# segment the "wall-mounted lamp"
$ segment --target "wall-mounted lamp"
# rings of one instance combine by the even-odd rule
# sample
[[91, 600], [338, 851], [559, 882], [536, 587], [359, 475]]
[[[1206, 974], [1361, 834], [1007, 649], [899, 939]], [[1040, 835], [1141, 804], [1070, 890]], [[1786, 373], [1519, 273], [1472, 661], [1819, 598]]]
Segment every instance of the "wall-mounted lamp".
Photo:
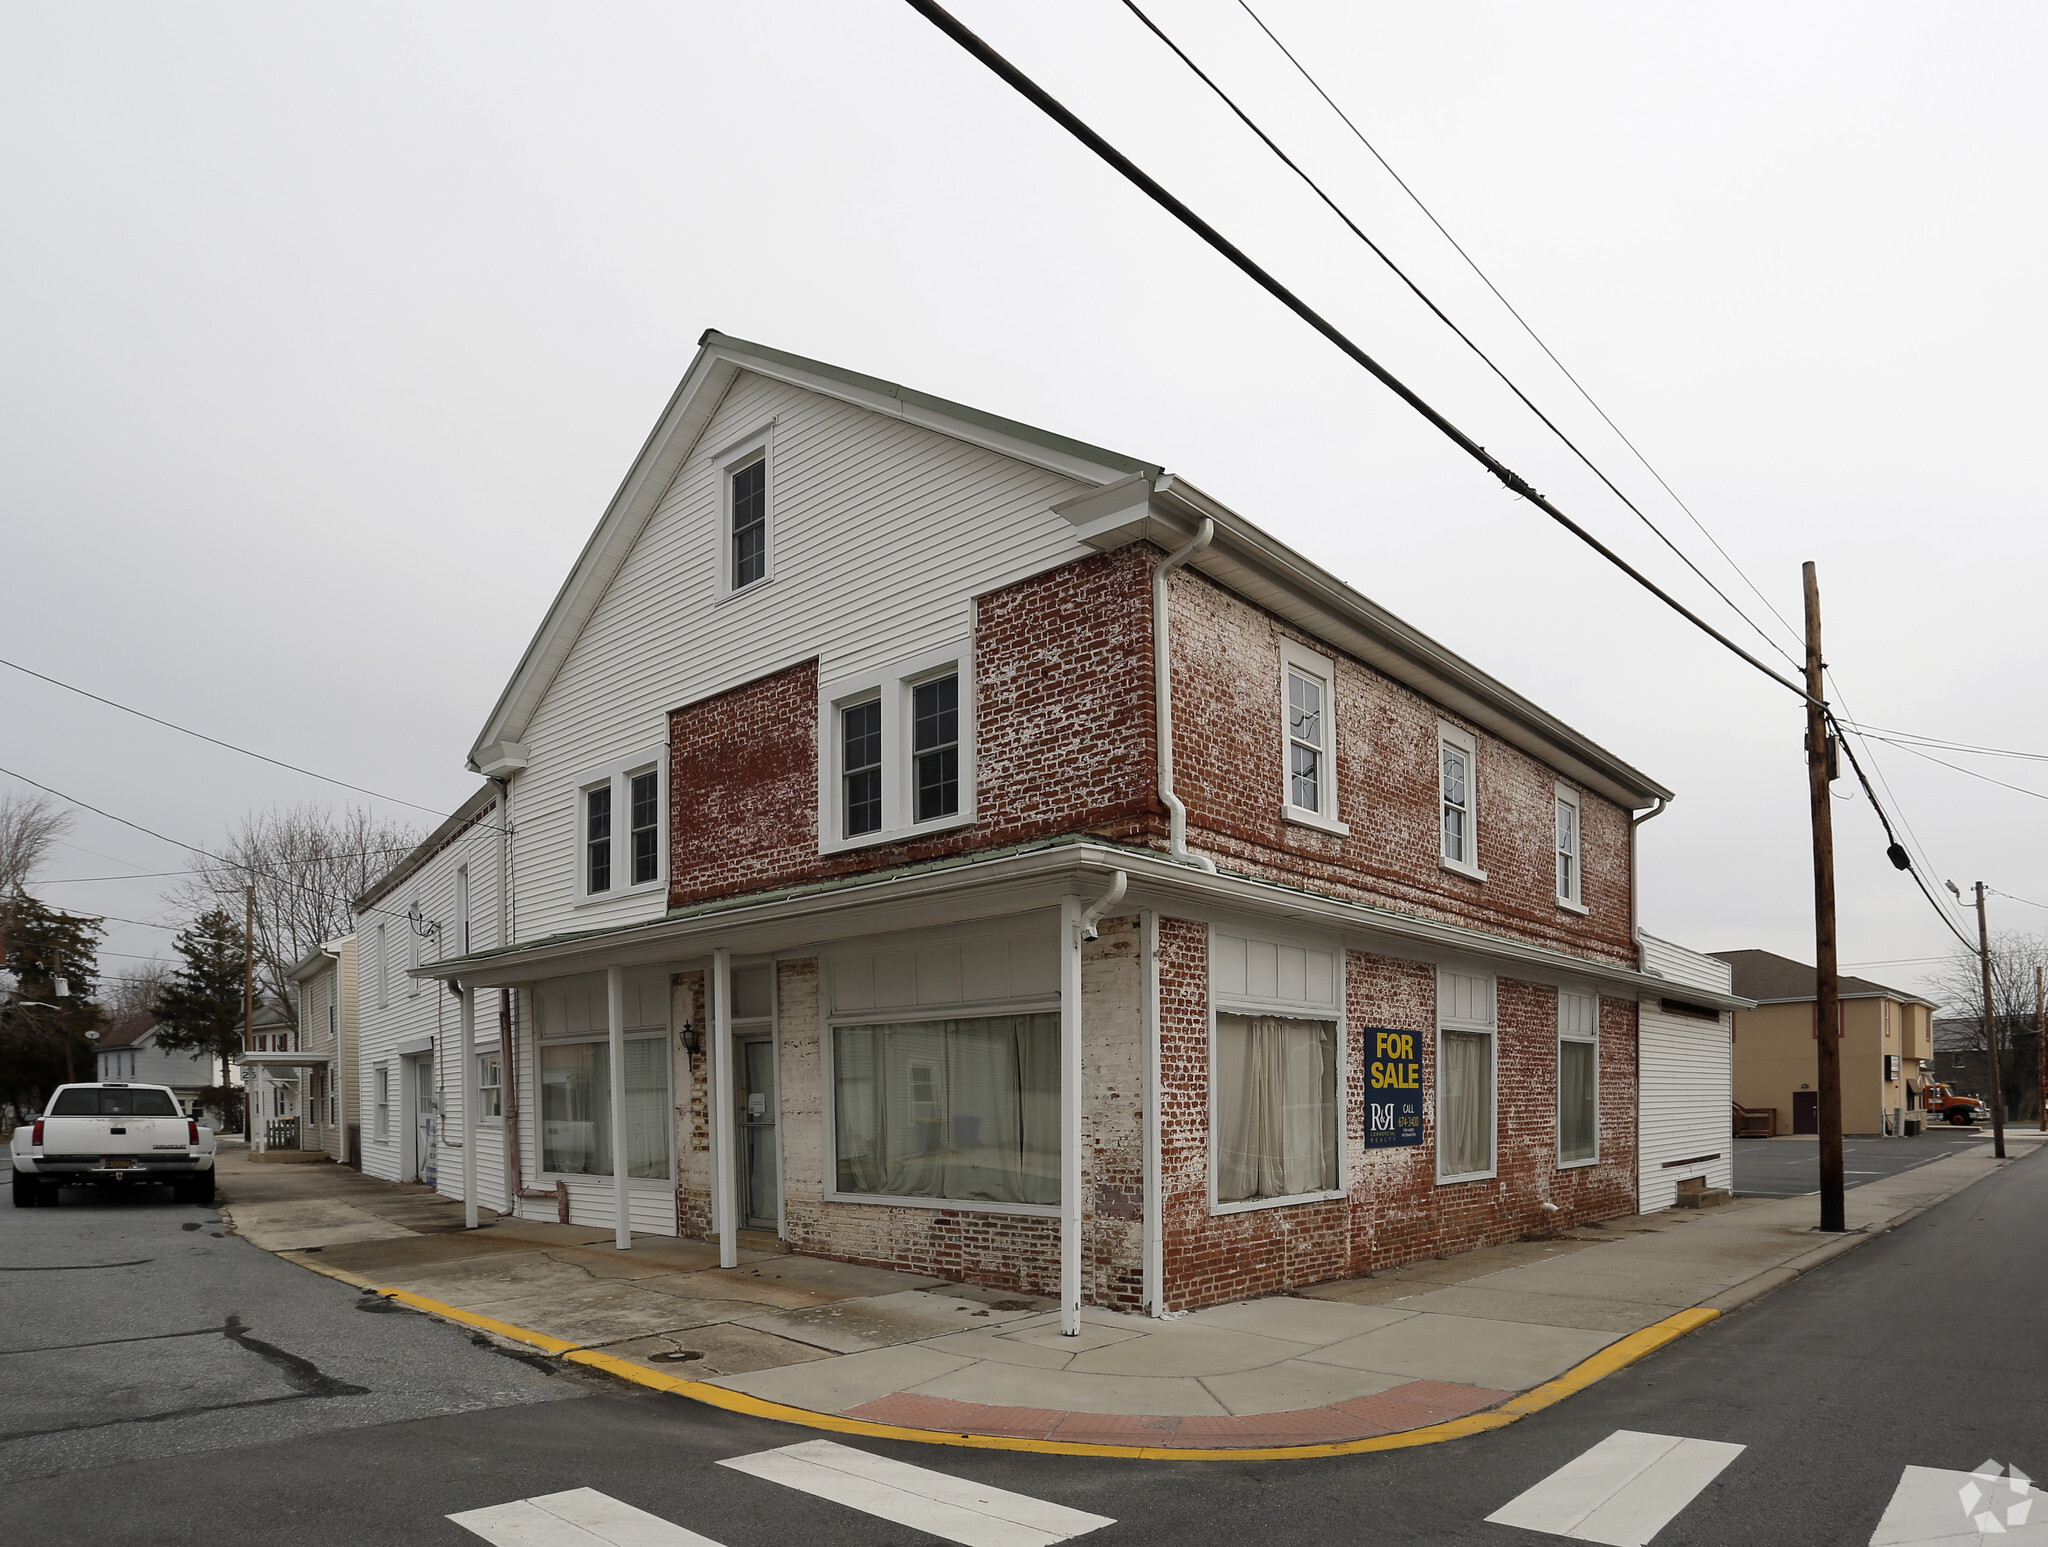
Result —
[[700, 1035], [692, 1021], [686, 1020], [679, 1034], [681, 1044], [687, 1054], [694, 1055], [700, 1051], [701, 1041]]

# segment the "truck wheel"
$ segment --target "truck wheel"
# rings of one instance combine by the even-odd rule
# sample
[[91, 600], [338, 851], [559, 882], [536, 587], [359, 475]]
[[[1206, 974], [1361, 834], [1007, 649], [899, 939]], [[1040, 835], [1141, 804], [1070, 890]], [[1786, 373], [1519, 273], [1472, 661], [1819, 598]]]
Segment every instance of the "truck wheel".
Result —
[[1963, 1108], [1951, 1109], [1947, 1116], [1950, 1123], [1957, 1126], [1965, 1126], [1970, 1124], [1972, 1120], [1971, 1114]]
[[183, 1184], [178, 1191], [180, 1201], [207, 1207], [213, 1203], [215, 1195], [215, 1173], [210, 1167]]
[[12, 1181], [13, 1192], [12, 1197], [13, 1206], [17, 1208], [37, 1207], [43, 1200], [41, 1185], [34, 1176], [17, 1170], [13, 1172]]

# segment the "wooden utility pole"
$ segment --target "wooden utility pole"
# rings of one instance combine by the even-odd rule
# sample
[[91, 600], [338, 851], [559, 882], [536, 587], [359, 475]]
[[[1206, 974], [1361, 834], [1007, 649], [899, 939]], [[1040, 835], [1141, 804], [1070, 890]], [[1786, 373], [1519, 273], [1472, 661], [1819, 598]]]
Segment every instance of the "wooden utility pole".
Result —
[[[245, 887], [245, 1000], [244, 1053], [252, 1052], [253, 1032], [253, 970], [254, 956], [253, 933], [254, 885]], [[245, 1076], [245, 1140], [253, 1146], [253, 1131], [255, 1120], [252, 1097], [253, 1088]]]
[[1980, 962], [1982, 985], [1983, 1022], [1989, 1058], [1995, 1157], [2006, 1159], [2004, 1131], [2005, 1108], [2002, 1091], [2001, 1058], [1992, 988], [1992, 970], [1989, 950], [1985, 884], [1980, 881], [1975, 884], [1976, 905], [1980, 929]]
[[1820, 1230], [1837, 1233], [1846, 1230], [1845, 1181], [1842, 1141], [1840, 1061], [1840, 1012], [1830, 782], [1832, 753], [1825, 712], [1820, 604], [1816, 567], [1811, 561], [1803, 565], [1806, 641], [1807, 745], [1814, 873], [1816, 945], [1816, 1025]]
[[2043, 967], [2036, 966], [2037, 1003], [2036, 1022], [2038, 1091], [2040, 1108], [2039, 1127], [2041, 1132], [2048, 1133], [2048, 1036], [2044, 1036], [2044, 986]]

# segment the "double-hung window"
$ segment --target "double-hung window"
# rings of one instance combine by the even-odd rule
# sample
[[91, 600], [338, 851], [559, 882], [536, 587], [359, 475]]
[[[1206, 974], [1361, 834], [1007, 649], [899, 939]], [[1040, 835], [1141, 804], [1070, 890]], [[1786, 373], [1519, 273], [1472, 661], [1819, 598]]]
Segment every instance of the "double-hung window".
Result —
[[734, 597], [772, 580], [776, 563], [776, 525], [774, 460], [771, 424], [729, 447], [714, 458], [719, 494], [715, 588], [719, 599]]
[[1437, 1178], [1440, 1183], [1473, 1180], [1495, 1176], [1495, 1088], [1496, 1062], [1495, 979], [1442, 966], [1438, 971], [1438, 1040], [1436, 1076]]
[[1590, 1164], [1598, 1159], [1598, 997], [1589, 993], [1560, 991], [1558, 998], [1559, 1057], [1558, 1066], [1558, 1143], [1560, 1167]]
[[1555, 789], [1555, 830], [1556, 896], [1560, 906], [1577, 911], [1585, 911], [1582, 881], [1580, 799], [1576, 791], [1560, 784]]
[[[423, 931], [425, 926], [421, 921], [419, 900], [415, 896], [410, 905], [408, 915], [408, 958], [410, 971], [416, 974], [422, 965]], [[408, 978], [408, 995], [417, 996], [421, 991], [421, 981], [416, 975]]]
[[1284, 727], [1283, 812], [1288, 821], [1345, 835], [1350, 830], [1338, 817], [1337, 768], [1335, 754], [1335, 667], [1329, 659], [1288, 641], [1282, 644], [1281, 707]]
[[391, 1102], [391, 1069], [387, 1066], [377, 1066], [373, 1071], [373, 1137], [379, 1141], [387, 1141], [390, 1137]]
[[577, 812], [579, 894], [586, 903], [656, 887], [663, 875], [663, 784], [658, 754], [649, 753], [594, 771], [579, 784]]
[[455, 902], [459, 951], [465, 957], [470, 953], [472, 940], [470, 910], [469, 875], [467, 864], [458, 867], [455, 878]]
[[387, 925], [380, 921], [375, 930], [375, 945], [376, 1001], [380, 1009], [387, 1007], [389, 1002], [389, 946]]
[[1478, 863], [1477, 840], [1476, 740], [1469, 734], [1446, 723], [1439, 723], [1438, 754], [1441, 863], [1445, 868], [1482, 880], [1486, 878]]
[[971, 668], [965, 644], [895, 665], [873, 675], [833, 684], [820, 693], [820, 847], [823, 852], [909, 838], [925, 831], [948, 829], [973, 820], [973, 793]]
[[767, 570], [767, 462], [764, 456], [731, 474], [730, 506], [731, 510], [731, 589], [736, 591], [765, 578]]
[[479, 1118], [501, 1118], [503, 1114], [503, 1099], [502, 1059], [500, 1051], [494, 1049], [476, 1053], [477, 1072], [478, 1114]]

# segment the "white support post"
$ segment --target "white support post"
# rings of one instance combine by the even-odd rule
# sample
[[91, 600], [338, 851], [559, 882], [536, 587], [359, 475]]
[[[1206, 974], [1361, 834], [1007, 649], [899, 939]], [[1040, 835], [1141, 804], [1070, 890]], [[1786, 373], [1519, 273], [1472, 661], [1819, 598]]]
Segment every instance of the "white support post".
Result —
[[475, 987], [465, 984], [462, 989], [459, 1040], [462, 1141], [461, 1177], [465, 1229], [476, 1229], [479, 1224], [477, 1197], [477, 1077], [475, 1051]]
[[714, 1161], [713, 1225], [718, 1240], [721, 1268], [737, 1267], [736, 1169], [731, 1020], [731, 952], [719, 947], [713, 954], [710, 1057], [712, 1082], [710, 1127]]
[[1077, 1336], [1080, 1330], [1081, 1264], [1081, 1076], [1081, 898], [1071, 894], [1062, 898], [1060, 918], [1061, 977], [1060, 982], [1060, 1310], [1062, 1335]]
[[615, 1213], [615, 1247], [621, 1250], [631, 1249], [631, 1231], [626, 1120], [623, 968], [615, 965], [607, 968], [609, 1098]]

